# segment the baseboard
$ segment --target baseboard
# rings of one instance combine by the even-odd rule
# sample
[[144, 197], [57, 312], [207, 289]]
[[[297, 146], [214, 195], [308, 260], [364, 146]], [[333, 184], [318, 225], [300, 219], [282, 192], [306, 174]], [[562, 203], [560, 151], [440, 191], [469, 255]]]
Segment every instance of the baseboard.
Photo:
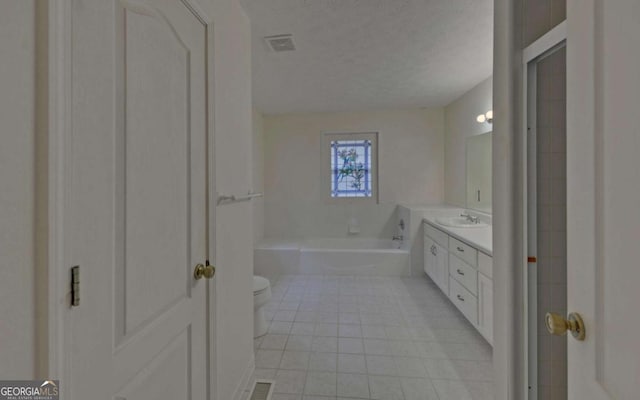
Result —
[[253, 376], [255, 369], [255, 359], [252, 353], [251, 358], [239, 384], [235, 390], [233, 396], [233, 400], [242, 400], [245, 392], [249, 386], [248, 386]]

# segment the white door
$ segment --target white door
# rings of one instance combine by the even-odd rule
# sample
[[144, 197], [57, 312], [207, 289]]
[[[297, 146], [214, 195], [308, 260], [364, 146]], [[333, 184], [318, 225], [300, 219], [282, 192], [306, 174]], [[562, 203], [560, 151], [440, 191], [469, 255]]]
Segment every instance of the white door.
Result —
[[193, 266], [206, 260], [206, 156], [206, 28], [185, 2], [173, 0], [134, 1], [74, 0], [71, 4], [72, 124], [69, 136], [69, 200], [66, 212], [67, 252], [69, 263], [80, 267], [80, 305], [68, 310], [70, 325], [65, 327], [68, 372], [65, 398], [72, 400], [142, 399], [147, 400], [207, 399], [207, 333], [206, 280], [195, 280]]
[[582, 342], [568, 337], [568, 399], [610, 400], [639, 399], [640, 359], [640, 311], [640, 265], [639, 261], [640, 219], [640, 136], [640, 2], [635, 0], [568, 0], [567, 90], [568, 138], [567, 146], [568, 262], [568, 311], [582, 314], [586, 327], [586, 338]]

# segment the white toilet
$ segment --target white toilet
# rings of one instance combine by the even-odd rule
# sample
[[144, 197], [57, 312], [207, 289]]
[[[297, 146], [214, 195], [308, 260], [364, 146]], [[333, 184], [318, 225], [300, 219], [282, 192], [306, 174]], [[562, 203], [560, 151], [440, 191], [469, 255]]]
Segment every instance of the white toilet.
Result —
[[260, 276], [253, 276], [254, 314], [254, 339], [267, 333], [268, 327], [264, 314], [263, 306], [269, 302], [271, 295], [270, 283], [268, 279]]

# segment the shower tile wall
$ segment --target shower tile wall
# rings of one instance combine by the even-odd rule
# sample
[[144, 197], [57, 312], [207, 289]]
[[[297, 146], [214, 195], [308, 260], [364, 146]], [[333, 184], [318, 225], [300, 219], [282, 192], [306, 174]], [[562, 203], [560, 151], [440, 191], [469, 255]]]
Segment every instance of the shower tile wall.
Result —
[[564, 48], [539, 62], [537, 74], [537, 136], [538, 142], [537, 159], [538, 245], [538, 375], [539, 399], [552, 400], [567, 399], [567, 346], [566, 337], [551, 336], [545, 329], [544, 314], [549, 310], [566, 316], [567, 311], [566, 250], [566, 52]]

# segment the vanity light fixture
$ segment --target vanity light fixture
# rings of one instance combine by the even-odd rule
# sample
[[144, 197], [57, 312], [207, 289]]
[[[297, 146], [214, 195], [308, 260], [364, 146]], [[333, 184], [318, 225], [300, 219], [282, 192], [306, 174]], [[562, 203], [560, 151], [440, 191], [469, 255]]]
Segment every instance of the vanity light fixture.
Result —
[[487, 122], [490, 124], [492, 123], [493, 119], [493, 112], [494, 111], [490, 110], [483, 114], [478, 115], [476, 119], [478, 123], [482, 123]]

